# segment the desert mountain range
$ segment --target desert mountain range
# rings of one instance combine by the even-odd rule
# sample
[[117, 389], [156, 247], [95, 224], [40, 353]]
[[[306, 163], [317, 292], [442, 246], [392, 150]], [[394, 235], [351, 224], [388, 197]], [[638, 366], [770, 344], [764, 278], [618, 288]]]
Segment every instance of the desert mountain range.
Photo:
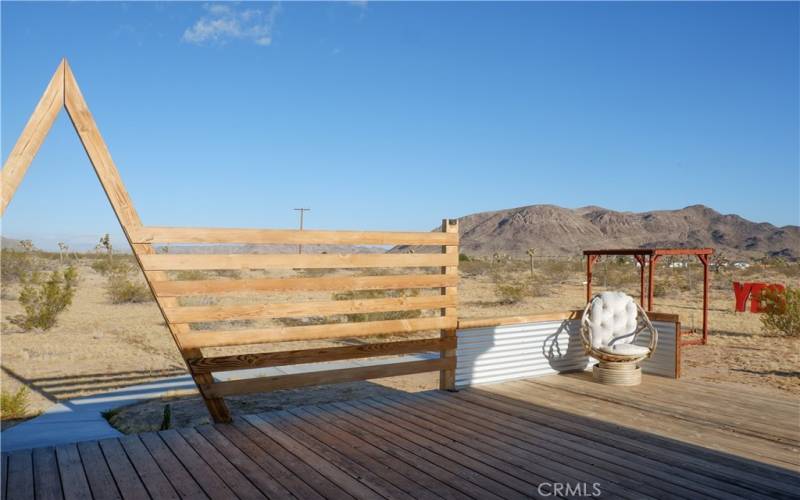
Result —
[[538, 255], [576, 255], [586, 249], [612, 248], [667, 247], [712, 247], [733, 258], [758, 258], [766, 256], [780, 256], [796, 260], [800, 254], [800, 226], [777, 227], [768, 223], [755, 223], [733, 214], [723, 214], [703, 205], [695, 205], [680, 209], [639, 212], [620, 212], [594, 206], [571, 209], [550, 205], [533, 205], [517, 208], [472, 214], [459, 218], [462, 252], [469, 254], [488, 255], [497, 252], [521, 256], [530, 248], [535, 248]]
[[[551, 205], [531, 205], [517, 208], [472, 214], [459, 218], [461, 252], [470, 255], [491, 255], [498, 253], [524, 259], [528, 248], [534, 248], [538, 256], [556, 256], [579, 255], [585, 249], [659, 247], [713, 247], [728, 258], [759, 258], [774, 255], [796, 260], [800, 255], [800, 226], [777, 227], [768, 223], [755, 223], [733, 214], [722, 214], [704, 205], [695, 205], [680, 209], [640, 212], [620, 212], [594, 206], [572, 209]], [[409, 247], [397, 247], [393, 251], [409, 251]]]

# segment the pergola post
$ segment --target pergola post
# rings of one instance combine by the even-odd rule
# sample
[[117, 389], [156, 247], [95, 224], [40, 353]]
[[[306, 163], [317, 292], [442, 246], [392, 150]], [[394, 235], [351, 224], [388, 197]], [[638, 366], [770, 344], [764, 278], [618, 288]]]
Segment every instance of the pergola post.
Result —
[[597, 255], [587, 255], [587, 274], [586, 295], [586, 299], [587, 303], [591, 301], [592, 295], [592, 268], [594, 264], [598, 257]]
[[645, 267], [646, 261], [644, 255], [634, 255], [635, 260], [639, 263], [640, 267], [640, 303], [643, 308], [645, 305]]
[[653, 309], [654, 297], [654, 275], [656, 263], [660, 255], [652, 254], [649, 259], [648, 274], [648, 300], [647, 311], [651, 313]]
[[709, 281], [709, 276], [708, 255], [701, 254], [697, 256], [703, 265], [703, 324], [702, 339], [701, 344], [706, 345], [707, 344], [708, 328], [708, 303]]

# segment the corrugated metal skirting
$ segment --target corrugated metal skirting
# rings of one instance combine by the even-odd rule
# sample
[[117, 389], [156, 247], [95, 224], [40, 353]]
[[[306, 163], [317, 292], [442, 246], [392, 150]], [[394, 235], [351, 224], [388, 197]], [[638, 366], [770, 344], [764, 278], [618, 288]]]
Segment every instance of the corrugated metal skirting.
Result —
[[[580, 320], [558, 320], [493, 327], [458, 330], [456, 385], [460, 387], [534, 377], [568, 371], [578, 371], [590, 368], [594, 361], [585, 355], [579, 336]], [[667, 322], [653, 322], [659, 333], [659, 341], [654, 356], [642, 364], [643, 372], [672, 377], [676, 375], [675, 338], [676, 324]], [[644, 335], [636, 342], [646, 345], [650, 340]]]

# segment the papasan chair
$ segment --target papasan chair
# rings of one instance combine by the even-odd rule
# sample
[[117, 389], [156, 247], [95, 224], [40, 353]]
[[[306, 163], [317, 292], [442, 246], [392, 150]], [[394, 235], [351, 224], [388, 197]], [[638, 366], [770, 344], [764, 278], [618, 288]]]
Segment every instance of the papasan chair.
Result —
[[[641, 383], [641, 370], [639, 363], [653, 355], [658, 339], [658, 334], [644, 311], [633, 298], [622, 292], [603, 292], [594, 296], [585, 308], [581, 321], [581, 338], [586, 353], [599, 361], [593, 368], [594, 377], [597, 382], [612, 385], [637, 385]], [[649, 332], [649, 342], [647, 346], [634, 343], [643, 332]]]

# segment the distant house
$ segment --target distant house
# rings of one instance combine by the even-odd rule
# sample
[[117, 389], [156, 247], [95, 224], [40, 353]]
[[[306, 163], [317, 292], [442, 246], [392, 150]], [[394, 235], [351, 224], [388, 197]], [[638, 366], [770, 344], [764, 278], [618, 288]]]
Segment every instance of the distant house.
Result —
[[736, 261], [731, 264], [734, 268], [742, 270], [749, 268], [751, 265], [750, 263], [743, 261]]
[[669, 269], [670, 268], [687, 268], [688, 266], [688, 262], [684, 261], [675, 261], [668, 264]]

